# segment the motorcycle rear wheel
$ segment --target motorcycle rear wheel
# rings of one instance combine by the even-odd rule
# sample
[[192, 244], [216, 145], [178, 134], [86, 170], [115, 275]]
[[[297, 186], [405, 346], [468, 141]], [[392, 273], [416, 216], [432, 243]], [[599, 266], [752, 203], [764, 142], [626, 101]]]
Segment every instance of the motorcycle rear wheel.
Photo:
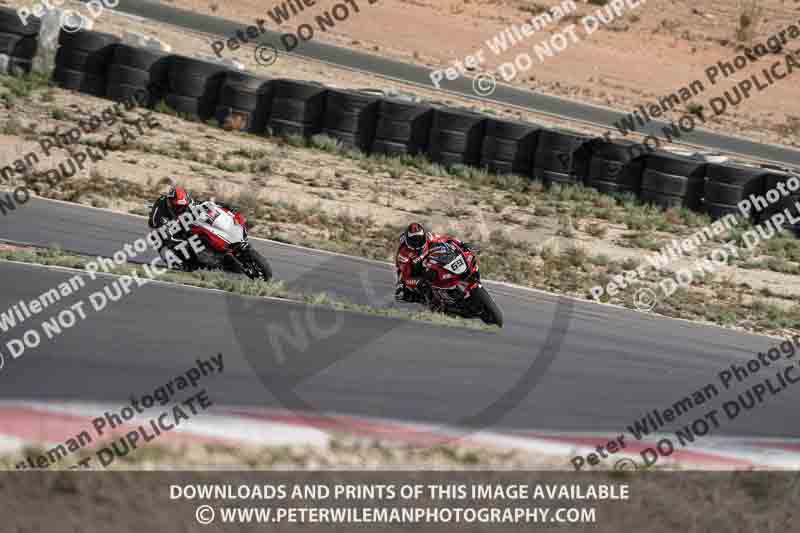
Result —
[[482, 287], [477, 287], [472, 293], [471, 297], [475, 299], [475, 303], [479, 304], [478, 309], [480, 309], [480, 317], [486, 324], [494, 324], [501, 328], [503, 327], [503, 315], [501, 311], [487, 291]]

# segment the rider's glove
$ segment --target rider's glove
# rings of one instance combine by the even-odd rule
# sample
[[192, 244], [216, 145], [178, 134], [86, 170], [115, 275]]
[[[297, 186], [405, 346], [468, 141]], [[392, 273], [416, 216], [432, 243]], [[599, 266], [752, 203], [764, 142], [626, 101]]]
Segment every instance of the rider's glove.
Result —
[[462, 248], [465, 250], [469, 251], [478, 252], [480, 248], [479, 247], [478, 245], [472, 243], [466, 242], [462, 242]]

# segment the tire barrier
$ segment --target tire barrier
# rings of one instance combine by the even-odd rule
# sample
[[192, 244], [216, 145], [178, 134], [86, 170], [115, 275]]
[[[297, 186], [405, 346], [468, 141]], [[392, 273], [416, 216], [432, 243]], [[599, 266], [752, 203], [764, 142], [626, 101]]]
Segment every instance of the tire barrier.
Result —
[[431, 106], [396, 98], [383, 98], [378, 103], [374, 138], [371, 148], [371, 152], [393, 156], [398, 156], [406, 154], [414, 155], [426, 152], [433, 112], [433, 108]]
[[219, 93], [219, 99], [216, 109], [216, 118], [219, 124], [225, 129], [232, 129], [257, 134], [264, 133], [270, 111], [272, 94], [271, 89], [271, 79], [259, 77], [236, 71], [229, 71], [222, 82]]
[[119, 42], [119, 38], [111, 34], [82, 30], [75, 32], [67, 32], [62, 29], [59, 34], [58, 42], [60, 46], [57, 51], [55, 58], [55, 69], [53, 73], [53, 78], [56, 83], [63, 88], [91, 94], [95, 96], [102, 97], [106, 95], [107, 71], [114, 53], [116, 46]]
[[18, 75], [30, 72], [33, 58], [36, 54], [38, 46], [38, 40], [37, 36], [27, 36], [0, 31], [0, 53], [9, 57], [8, 72], [13, 75]]
[[447, 166], [458, 165], [456, 164], [478, 166], [480, 159], [480, 152], [487, 116], [469, 110], [454, 108], [434, 108], [428, 143], [428, 153], [431, 161]]
[[34, 16], [27, 17], [24, 23], [15, 9], [0, 6], [0, 33], [12, 34], [25, 37], [37, 37], [41, 28], [41, 19]]
[[700, 209], [704, 188], [705, 170], [707, 162], [696, 159], [663, 151], [656, 151], [646, 156], [641, 185], [641, 200], [667, 208], [674, 207], [685, 207], [696, 210]]
[[323, 133], [339, 141], [344, 147], [368, 152], [371, 146], [375, 132], [376, 114], [379, 97], [373, 94], [363, 92], [331, 89], [326, 92], [323, 125]]
[[115, 47], [107, 73], [106, 95], [109, 99], [117, 101], [128, 101], [133, 97], [140, 105], [152, 107], [167, 95], [168, 79], [169, 55], [164, 52], [132, 46], [125, 44], [119, 44]]
[[169, 58], [167, 71], [168, 87], [168, 93], [165, 98], [167, 105], [179, 113], [203, 120], [208, 120], [214, 116], [219, 96], [220, 86], [228, 71], [224, 65], [178, 55], [174, 55]]
[[[311, 136], [322, 131], [350, 147], [387, 155], [426, 154], [430, 160], [448, 166], [457, 164], [481, 166], [495, 173], [512, 173], [540, 179], [545, 183], [585, 184], [605, 193], [635, 193], [642, 200], [668, 208], [677, 206], [706, 211], [715, 218], [739, 211], [737, 204], [753, 195], [765, 194], [794, 175], [777, 169], [753, 167], [735, 163], [711, 163], [661, 150], [647, 153], [636, 143], [623, 140], [609, 141], [566, 130], [541, 128], [535, 124], [500, 119], [468, 110], [387, 97], [375, 92], [334, 89], [313, 81], [261, 78], [229, 69], [222, 64], [121, 44], [115, 35], [83, 30], [72, 33], [61, 31], [53, 78], [61, 87], [125, 102], [139, 97], [145, 89], [149, 97], [146, 105], [154, 107], [160, 97], [177, 112], [202, 119], [216, 116], [221, 124], [252, 133]], [[12, 64], [28, 71], [36, 50], [40, 20], [31, 19], [28, 25], [22, 25], [14, 10], [0, 7], [0, 54], [8, 55]], [[756, 213], [760, 220], [786, 208], [800, 220], [800, 192], [794, 192]]]
[[29, 73], [33, 70], [33, 60], [29, 60], [23, 59], [16, 57], [10, 57], [8, 65], [8, 74], [15, 76], [20, 76]]
[[16, 76], [22, 75], [31, 72], [32, 68], [32, 60], [36, 53], [38, 45], [38, 41], [36, 37], [26, 36], [0, 32], [0, 55], [8, 56], [8, 61], [7, 68], [0, 70], [0, 73], [6, 73]]
[[309, 137], [320, 132], [322, 123], [327, 87], [317, 82], [301, 81], [285, 79], [276, 79], [273, 83], [273, 93], [271, 111], [267, 124], [271, 134], [281, 136], [298, 135]]
[[539, 135], [533, 165], [532, 176], [536, 179], [542, 180], [546, 186], [555, 183], [574, 185], [583, 183], [588, 170], [590, 137], [571, 131], [555, 129], [541, 129]]
[[784, 188], [788, 193], [785, 197], [777, 192], [781, 186], [787, 183], [790, 178], [795, 177], [795, 179], [800, 178], [800, 173], [794, 174], [783, 172], [771, 171], [764, 176], [764, 191], [767, 201], [771, 201], [774, 199], [769, 197], [769, 191], [775, 191], [776, 196], [780, 196], [774, 202], [770, 203], [763, 209], [754, 213], [758, 221], [764, 221], [769, 219], [773, 215], [786, 209], [791, 217], [784, 227], [791, 232], [800, 237], [800, 222], [793, 224], [790, 219], [800, 220], [800, 190], [792, 191], [788, 188]]
[[58, 86], [65, 89], [97, 96], [105, 96], [106, 79], [103, 77], [86, 73], [81, 71], [57, 67], [53, 71], [52, 79]]
[[38, 40], [35, 36], [33, 37], [0, 32], [0, 54], [4, 54], [10, 56], [22, 59], [31, 60], [36, 53], [38, 45]]
[[638, 154], [635, 149], [638, 145], [634, 142], [625, 140], [615, 141], [609, 141], [599, 138], [590, 142], [588, 146], [589, 154], [589, 162], [586, 177], [586, 184], [599, 191], [608, 194], [620, 194], [629, 193], [638, 196], [640, 192], [642, 176], [644, 165], [644, 157]]
[[729, 214], [741, 214], [737, 204], [742, 200], [748, 198], [751, 194], [762, 195], [765, 191], [765, 180], [768, 173], [765, 169], [758, 167], [753, 167], [726, 162], [721, 164], [709, 163], [706, 168], [706, 178], [703, 202], [706, 211], [712, 218], [717, 219]]
[[523, 176], [531, 176], [534, 156], [536, 149], [540, 128], [536, 125], [530, 123], [489, 118], [486, 123], [485, 135], [482, 145], [480, 166], [489, 171], [498, 174], [517, 174]]

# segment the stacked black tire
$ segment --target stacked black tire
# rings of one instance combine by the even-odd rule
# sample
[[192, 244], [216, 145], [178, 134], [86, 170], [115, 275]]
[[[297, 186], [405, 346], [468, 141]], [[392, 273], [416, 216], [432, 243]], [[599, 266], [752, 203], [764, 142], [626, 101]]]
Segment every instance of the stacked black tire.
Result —
[[634, 142], [622, 140], [608, 141], [599, 138], [590, 142], [589, 146], [590, 158], [585, 183], [589, 186], [605, 194], [622, 194], [627, 193], [639, 196], [644, 162], [643, 153], [639, 149], [640, 145]]
[[532, 123], [509, 121], [491, 118], [486, 121], [485, 136], [483, 140], [481, 154], [481, 166], [492, 172], [499, 174], [515, 174], [530, 177], [540, 128]]
[[539, 133], [536, 152], [534, 158], [532, 176], [543, 181], [546, 185], [557, 184], [582, 184], [588, 171], [590, 137], [566, 130], [548, 129], [542, 129]]
[[393, 156], [398, 156], [406, 154], [415, 155], [426, 151], [432, 118], [433, 108], [430, 106], [396, 98], [384, 98], [378, 104], [375, 131], [375, 137], [372, 144], [371, 152]]
[[445, 166], [462, 165], [478, 166], [481, 158], [481, 146], [487, 119], [484, 115], [457, 108], [447, 108], [443, 107], [434, 109], [428, 144], [429, 157], [434, 162]]
[[720, 218], [728, 214], [741, 214], [737, 204], [742, 200], [748, 198], [751, 194], [762, 195], [765, 190], [765, 179], [767, 172], [763, 168], [740, 165], [726, 162], [721, 164], [709, 163], [706, 168], [706, 180], [704, 192], [704, 206], [707, 213], [713, 218]]
[[[116, 100], [132, 100], [151, 106], [163, 98], [175, 111], [205, 120], [215, 117], [224, 124], [231, 116], [242, 118], [244, 132], [261, 133], [267, 128], [271, 134], [311, 136], [322, 131], [352, 148], [390, 155], [426, 153], [432, 161], [448, 166], [461, 165], [482, 166], [493, 172], [529, 175], [546, 183], [586, 184], [605, 193], [638, 193], [641, 200], [669, 208], [679, 206], [697, 210], [702, 207], [715, 218], [739, 212], [738, 203], [752, 195], [775, 195], [773, 189], [793, 183], [792, 193], [780, 197], [752, 218], [762, 221], [784, 210], [800, 221], [800, 175], [732, 163], [717, 164], [664, 151], [643, 154], [634, 142], [591, 140], [588, 136], [564, 130], [542, 129], [533, 124], [495, 119], [466, 109], [439, 107], [356, 91], [332, 89], [315, 82], [284, 79], [271, 80], [229, 70], [221, 64], [121, 44], [115, 35], [90, 31], [65, 32], [61, 30], [53, 79], [62, 87]], [[0, 7], [0, 54], [11, 56], [12, 66], [28, 72], [36, 52], [41, 22], [32, 16], [28, 24], [22, 24], [14, 9]], [[800, 222], [791, 227], [800, 232]]]
[[175, 55], [169, 58], [167, 71], [168, 85], [168, 92], [164, 98], [166, 105], [180, 114], [194, 119], [207, 120], [214, 117], [219, 96], [219, 89], [228, 71], [224, 65], [193, 58]]
[[23, 23], [16, 11], [10, 8], [0, 7], [0, 53], [9, 56], [8, 74], [17, 75], [30, 72], [33, 58], [36, 54], [38, 45], [38, 36], [41, 26], [41, 20], [32, 16], [27, 19], [27, 25]]
[[138, 105], [151, 107], [164, 98], [167, 91], [168, 79], [169, 56], [164, 52], [119, 43], [115, 48], [107, 73], [106, 95], [109, 99], [117, 101], [135, 101]]
[[256, 134], [264, 132], [270, 112], [272, 94], [271, 89], [271, 79], [259, 77], [240, 72], [229, 71], [225, 76], [219, 91], [219, 100], [216, 110], [216, 117], [221, 126], [236, 122], [238, 130]]
[[641, 199], [646, 202], [655, 204], [666, 208], [677, 207], [685, 207], [696, 210], [700, 208], [704, 190], [705, 171], [707, 163], [699, 159], [663, 151], [655, 151], [646, 157], [644, 170], [642, 176]]
[[338, 140], [345, 148], [356, 149], [366, 152], [370, 149], [375, 132], [377, 107], [380, 100], [378, 96], [369, 93], [336, 89], [329, 89], [326, 93], [323, 127], [323, 133]]
[[119, 40], [117, 36], [106, 33], [81, 30], [74, 32], [67, 32], [62, 29], [59, 35], [58, 42], [60, 46], [56, 54], [55, 61], [56, 66], [53, 72], [53, 79], [60, 87], [89, 94], [103, 98], [106, 94], [108, 68]]
[[[786, 172], [772, 171], [764, 176], [764, 195], [767, 205], [764, 209], [751, 208], [756, 220], [763, 223], [777, 213], [782, 212], [787, 220], [784, 226], [786, 230], [792, 231], [796, 236], [800, 236], [800, 173], [794, 174]], [[779, 190], [779, 185], [788, 193], [785, 197]]]
[[270, 116], [267, 123], [272, 135], [284, 136], [297, 135], [309, 137], [320, 132], [324, 112], [325, 96], [328, 89], [324, 85], [314, 82], [284, 79], [276, 79], [273, 83], [273, 96]]

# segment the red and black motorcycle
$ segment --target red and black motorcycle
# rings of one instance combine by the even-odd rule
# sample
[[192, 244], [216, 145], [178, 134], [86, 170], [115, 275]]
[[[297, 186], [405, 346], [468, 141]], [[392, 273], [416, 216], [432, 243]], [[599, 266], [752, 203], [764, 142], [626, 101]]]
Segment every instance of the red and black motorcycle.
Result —
[[193, 208], [197, 218], [189, 225], [191, 234], [198, 236], [204, 245], [205, 262], [198, 262], [195, 253], [187, 266], [191, 270], [197, 268], [212, 268], [246, 275], [251, 279], [260, 279], [268, 282], [272, 277], [271, 267], [264, 257], [249, 244], [246, 219], [242, 213], [235, 213], [218, 205], [212, 201], [206, 201]]
[[433, 244], [421, 261], [425, 269], [423, 276], [425, 280], [421, 289], [424, 300], [431, 310], [468, 318], [479, 318], [488, 323], [503, 327], [503, 314], [481, 283], [477, 253], [478, 247], [462, 248], [452, 242]]

